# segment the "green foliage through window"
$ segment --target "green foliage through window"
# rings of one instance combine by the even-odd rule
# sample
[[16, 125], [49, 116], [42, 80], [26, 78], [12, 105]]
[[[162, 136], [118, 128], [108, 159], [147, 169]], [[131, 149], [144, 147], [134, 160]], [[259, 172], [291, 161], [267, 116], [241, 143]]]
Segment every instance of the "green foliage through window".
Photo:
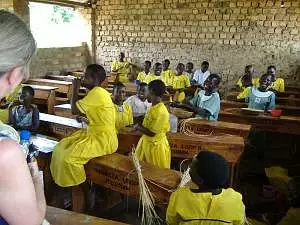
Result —
[[76, 11], [72, 8], [64, 7], [56, 5], [54, 6], [53, 7], [53, 12], [52, 14], [51, 21], [57, 24], [62, 23], [70, 23], [72, 19], [74, 16], [74, 11]]

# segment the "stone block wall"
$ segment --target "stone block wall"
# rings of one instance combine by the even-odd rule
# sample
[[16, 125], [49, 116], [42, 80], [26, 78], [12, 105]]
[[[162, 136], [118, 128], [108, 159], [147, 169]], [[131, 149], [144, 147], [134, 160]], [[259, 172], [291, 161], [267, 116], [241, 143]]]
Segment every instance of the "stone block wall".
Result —
[[281, 8], [281, 1], [277, 0], [173, 0], [97, 0], [96, 7], [97, 61], [108, 67], [114, 58], [118, 55], [119, 51], [124, 51], [131, 62], [140, 65], [144, 60], [161, 61], [166, 58], [170, 59], [173, 67], [178, 63], [192, 61], [198, 68], [203, 60], [208, 60], [211, 65], [210, 70], [221, 74], [224, 81], [231, 84], [243, 73], [245, 65], [254, 63], [258, 76], [262, 74], [270, 64], [276, 64], [281, 75], [290, 82], [300, 79], [300, 74], [296, 72], [300, 64], [300, 0], [285, 0], [285, 5]]

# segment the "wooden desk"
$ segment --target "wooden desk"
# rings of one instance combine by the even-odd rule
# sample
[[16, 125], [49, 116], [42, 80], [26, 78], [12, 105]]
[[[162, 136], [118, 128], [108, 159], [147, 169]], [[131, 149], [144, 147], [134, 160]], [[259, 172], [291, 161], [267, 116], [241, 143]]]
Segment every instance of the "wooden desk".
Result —
[[54, 80], [63, 81], [72, 82], [73, 79], [77, 77], [69, 75], [66, 76], [60, 75], [48, 75], [47, 74], [46, 79]]
[[49, 206], [47, 206], [46, 217], [45, 217], [48, 222], [52, 225], [87, 225], [85, 224], [94, 225], [125, 225], [124, 223], [108, 220], [91, 216], [85, 214], [81, 214], [74, 212], [61, 209]]
[[300, 92], [300, 86], [298, 85], [299, 86], [295, 85], [286, 85], [285, 88], [286, 91], [293, 91]]
[[49, 86], [53, 86], [57, 87], [57, 92], [60, 93], [66, 94], [68, 99], [72, 98], [71, 97], [72, 91], [72, 82], [62, 81], [58, 80], [44, 79], [31, 79], [26, 82], [29, 84], [42, 85]]
[[252, 126], [253, 129], [273, 132], [280, 133], [294, 134], [299, 135], [300, 133], [300, 117], [285, 116], [281, 116], [280, 118], [273, 117], [269, 115], [250, 115], [242, 113], [241, 109], [237, 109], [237, 108], [232, 109], [228, 108], [229, 109], [222, 110], [219, 115], [219, 120], [224, 121], [230, 122], [233, 121], [237, 123], [253, 125]]
[[23, 86], [30, 86], [35, 90], [35, 94], [34, 98], [33, 103], [39, 105], [47, 105], [47, 111], [49, 114], [53, 114], [54, 112], [54, 106], [56, 102], [55, 99], [55, 89], [56, 91], [57, 87], [48, 86], [36, 85], [27, 84], [23, 84]]
[[54, 113], [55, 115], [69, 118], [73, 118], [74, 116], [71, 111], [71, 105], [69, 104], [61, 104], [63, 105], [58, 105], [54, 106]]

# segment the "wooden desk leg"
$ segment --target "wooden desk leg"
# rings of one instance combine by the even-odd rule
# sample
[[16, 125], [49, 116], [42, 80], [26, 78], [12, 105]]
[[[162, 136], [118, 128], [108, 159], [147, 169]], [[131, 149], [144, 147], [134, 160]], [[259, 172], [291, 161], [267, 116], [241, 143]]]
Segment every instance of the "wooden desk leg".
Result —
[[48, 109], [48, 113], [50, 114], [54, 114], [55, 98], [55, 90], [51, 90], [47, 101], [48, 103], [48, 107], [47, 105]]
[[85, 195], [83, 187], [80, 185], [72, 187], [72, 211], [80, 213], [83, 213], [85, 209]]

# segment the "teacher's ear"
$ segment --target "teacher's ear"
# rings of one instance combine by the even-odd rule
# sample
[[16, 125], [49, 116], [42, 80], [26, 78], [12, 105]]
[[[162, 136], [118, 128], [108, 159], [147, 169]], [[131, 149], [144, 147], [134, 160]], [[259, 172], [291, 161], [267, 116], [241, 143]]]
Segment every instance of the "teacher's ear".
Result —
[[19, 67], [15, 67], [0, 76], [0, 96], [3, 97], [14, 90], [22, 81], [24, 77], [25, 74], [26, 76], [25, 68], [23, 67], [17, 66]]

